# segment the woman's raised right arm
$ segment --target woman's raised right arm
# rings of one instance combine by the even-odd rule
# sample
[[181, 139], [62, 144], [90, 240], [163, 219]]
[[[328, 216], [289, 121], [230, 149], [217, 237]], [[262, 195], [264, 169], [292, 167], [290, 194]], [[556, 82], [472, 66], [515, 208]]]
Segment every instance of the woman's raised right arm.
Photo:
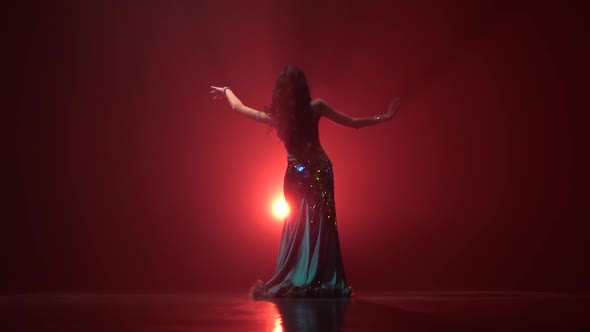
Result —
[[397, 97], [392, 100], [389, 106], [387, 113], [372, 117], [354, 118], [347, 114], [338, 111], [321, 99], [316, 99], [312, 101], [312, 107], [322, 115], [339, 124], [349, 127], [358, 129], [363, 127], [375, 125], [388, 121], [395, 115], [400, 104], [400, 99]]

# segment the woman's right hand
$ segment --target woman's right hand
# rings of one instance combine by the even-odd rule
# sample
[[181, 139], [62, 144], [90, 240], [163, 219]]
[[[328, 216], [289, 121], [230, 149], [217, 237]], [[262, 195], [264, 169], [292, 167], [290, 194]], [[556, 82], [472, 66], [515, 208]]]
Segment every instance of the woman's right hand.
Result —
[[399, 97], [395, 97], [390, 104], [387, 112], [385, 115], [386, 119], [388, 119], [388, 120], [394, 117], [397, 112], [398, 109], [401, 101]]

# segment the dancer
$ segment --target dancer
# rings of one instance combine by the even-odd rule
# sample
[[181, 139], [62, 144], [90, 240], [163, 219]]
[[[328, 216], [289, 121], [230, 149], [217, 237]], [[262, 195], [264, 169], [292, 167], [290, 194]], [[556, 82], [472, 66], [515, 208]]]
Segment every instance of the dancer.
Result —
[[394, 98], [385, 114], [363, 118], [353, 118], [346, 114], [338, 111], [321, 99], [311, 99], [310, 92], [304, 73], [296, 66], [288, 65], [279, 73], [272, 96], [272, 104], [262, 112], [244, 105], [230, 87], [211, 86], [215, 99], [226, 98], [233, 110], [249, 118], [272, 126], [285, 146], [288, 156], [288, 164], [284, 179], [284, 196], [291, 210], [284, 223], [276, 270], [273, 277], [265, 283], [261, 281], [253, 287], [252, 295], [255, 299], [289, 297], [348, 297], [352, 292], [346, 280], [337, 230], [332, 163], [320, 144], [318, 129], [318, 121], [323, 117], [345, 126], [357, 129], [386, 122], [395, 115], [400, 103], [400, 98]]

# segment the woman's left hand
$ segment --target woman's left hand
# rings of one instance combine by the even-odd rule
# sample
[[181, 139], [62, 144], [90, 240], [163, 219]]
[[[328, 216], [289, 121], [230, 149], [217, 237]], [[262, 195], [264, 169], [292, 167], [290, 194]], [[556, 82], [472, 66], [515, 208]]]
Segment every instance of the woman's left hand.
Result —
[[213, 100], [222, 99], [225, 97], [225, 89], [227, 88], [223, 87], [211, 86], [211, 87], [213, 90], [209, 93], [213, 94]]

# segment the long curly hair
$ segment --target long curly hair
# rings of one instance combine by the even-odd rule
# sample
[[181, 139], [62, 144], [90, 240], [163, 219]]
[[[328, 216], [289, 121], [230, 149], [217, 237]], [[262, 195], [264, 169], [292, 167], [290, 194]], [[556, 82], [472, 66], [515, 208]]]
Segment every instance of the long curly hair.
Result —
[[265, 112], [271, 115], [273, 121], [272, 126], [276, 129], [278, 137], [284, 144], [288, 151], [295, 149], [300, 144], [302, 139], [312, 137], [314, 128], [311, 124], [314, 117], [311, 107], [311, 99], [309, 86], [302, 70], [293, 65], [288, 65], [282, 69], [277, 78], [275, 86], [272, 95], [272, 103], [265, 108]]

